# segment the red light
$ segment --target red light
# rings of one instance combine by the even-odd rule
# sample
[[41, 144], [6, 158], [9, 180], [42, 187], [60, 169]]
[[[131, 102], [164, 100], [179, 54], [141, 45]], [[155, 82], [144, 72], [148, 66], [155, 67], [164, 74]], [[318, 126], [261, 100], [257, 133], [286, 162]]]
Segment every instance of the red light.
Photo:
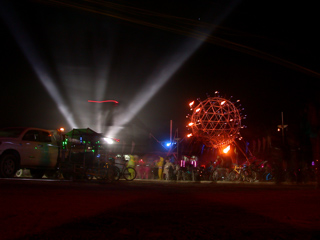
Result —
[[118, 104], [118, 101], [114, 100], [108, 100], [100, 101], [88, 100], [88, 102], [101, 103], [110, 102], [114, 102], [112, 103]]

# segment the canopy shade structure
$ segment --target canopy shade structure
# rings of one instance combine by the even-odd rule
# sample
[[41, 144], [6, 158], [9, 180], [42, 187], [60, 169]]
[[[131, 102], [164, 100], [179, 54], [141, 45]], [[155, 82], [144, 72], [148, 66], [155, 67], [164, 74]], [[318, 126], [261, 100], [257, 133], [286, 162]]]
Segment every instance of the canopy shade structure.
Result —
[[118, 139], [105, 137], [103, 134], [95, 132], [95, 131], [89, 128], [86, 128], [82, 129], [74, 129], [67, 133], [65, 134], [68, 136], [73, 139], [76, 139], [81, 140], [79, 139], [86, 141], [91, 141], [100, 139], [104, 139], [106, 138], [111, 139], [114, 141], [119, 142], [120, 140]]

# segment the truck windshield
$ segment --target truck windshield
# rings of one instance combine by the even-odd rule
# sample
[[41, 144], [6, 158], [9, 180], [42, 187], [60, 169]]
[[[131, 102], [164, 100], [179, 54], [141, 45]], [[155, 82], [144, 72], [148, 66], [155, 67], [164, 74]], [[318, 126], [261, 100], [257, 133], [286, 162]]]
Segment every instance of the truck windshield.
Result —
[[0, 129], [0, 137], [7, 137], [14, 138], [18, 138], [25, 129], [26, 128], [3, 128], [5, 129]]

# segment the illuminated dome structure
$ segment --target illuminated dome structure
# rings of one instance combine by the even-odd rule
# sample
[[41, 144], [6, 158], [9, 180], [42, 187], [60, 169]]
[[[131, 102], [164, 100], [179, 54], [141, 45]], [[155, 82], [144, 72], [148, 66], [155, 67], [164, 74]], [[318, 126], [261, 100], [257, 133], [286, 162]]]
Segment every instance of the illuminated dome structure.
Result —
[[[227, 146], [233, 142], [236, 138], [240, 138], [240, 128], [244, 128], [241, 125], [241, 119], [246, 117], [242, 117], [240, 107], [239, 100], [234, 103], [226, 99], [219, 96], [211, 97], [208, 96], [207, 100], [201, 101], [198, 98], [199, 104], [196, 105], [194, 101], [189, 104], [192, 114], [193, 115], [189, 116], [190, 121], [187, 127], [192, 129], [192, 133], [187, 136], [194, 136], [200, 138], [206, 146], [216, 148], [222, 148]], [[214, 94], [218, 95], [218, 91]]]

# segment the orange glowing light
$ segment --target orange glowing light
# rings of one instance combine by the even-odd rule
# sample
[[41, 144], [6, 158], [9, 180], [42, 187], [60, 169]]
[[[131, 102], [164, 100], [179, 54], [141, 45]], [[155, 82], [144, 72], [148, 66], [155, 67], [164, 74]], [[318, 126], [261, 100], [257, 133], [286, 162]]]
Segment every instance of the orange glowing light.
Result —
[[64, 132], [65, 130], [62, 126], [59, 130], [60, 132]]
[[202, 109], [199, 108], [195, 110], [197, 111], [195, 112], [198, 112]]
[[187, 137], [191, 137], [192, 135], [192, 133], [191, 133], [187, 135]]
[[223, 151], [225, 154], [228, 153], [229, 149], [230, 151], [230, 145], [227, 146], [227, 147], [223, 149]]
[[195, 123], [191, 122], [187, 125], [190, 126], [195, 125], [193, 124]]
[[190, 102], [189, 104], [190, 108], [192, 105], [193, 107], [194, 101]]
[[219, 104], [222, 105], [223, 105], [227, 102], [225, 101], [223, 101]]

